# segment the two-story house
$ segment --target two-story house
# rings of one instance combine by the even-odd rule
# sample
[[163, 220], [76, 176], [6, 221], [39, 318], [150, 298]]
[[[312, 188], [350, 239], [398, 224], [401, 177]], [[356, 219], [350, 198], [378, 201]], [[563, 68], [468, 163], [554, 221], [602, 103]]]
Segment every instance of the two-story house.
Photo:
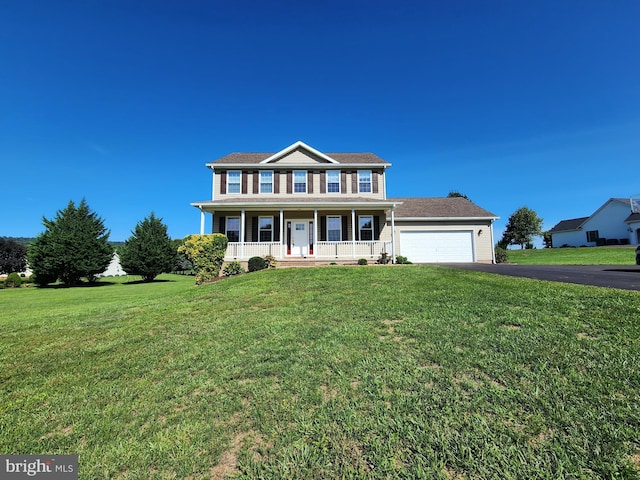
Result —
[[384, 252], [392, 258], [402, 255], [415, 263], [476, 262], [493, 262], [493, 223], [498, 217], [463, 198], [386, 198], [386, 174], [391, 164], [371, 153], [323, 153], [301, 142], [297, 142], [276, 153], [232, 153], [206, 165], [213, 171], [211, 200], [191, 203], [201, 211], [200, 234], [205, 233], [206, 215], [212, 215], [211, 233], [223, 233], [229, 238], [229, 244], [225, 260], [246, 260], [253, 256], [271, 255], [280, 260], [343, 261], [365, 258], [375, 260]]

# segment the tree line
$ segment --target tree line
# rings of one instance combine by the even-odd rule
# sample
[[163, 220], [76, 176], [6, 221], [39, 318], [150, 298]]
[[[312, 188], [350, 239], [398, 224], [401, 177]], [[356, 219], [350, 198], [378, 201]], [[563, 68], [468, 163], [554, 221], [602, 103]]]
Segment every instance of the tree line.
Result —
[[[84, 277], [90, 282], [95, 282], [99, 275], [107, 269], [114, 255], [115, 247], [109, 240], [109, 230], [105, 227], [103, 219], [91, 210], [84, 198], [77, 206], [72, 200], [51, 219], [43, 218], [44, 231], [27, 246], [13, 239], [0, 238], [0, 274], [24, 271], [28, 264], [32, 271], [34, 283], [41, 286], [58, 281], [68, 286], [78, 284]], [[118, 249], [118, 254], [122, 268], [128, 274], [141, 276], [144, 281], [151, 281], [161, 273], [167, 273], [181, 268], [190, 269], [189, 265], [184, 265], [186, 259], [179, 257], [176, 242], [171, 240], [167, 233], [167, 226], [153, 212], [137, 224], [131, 235]], [[183, 265], [177, 266], [179, 259]]]

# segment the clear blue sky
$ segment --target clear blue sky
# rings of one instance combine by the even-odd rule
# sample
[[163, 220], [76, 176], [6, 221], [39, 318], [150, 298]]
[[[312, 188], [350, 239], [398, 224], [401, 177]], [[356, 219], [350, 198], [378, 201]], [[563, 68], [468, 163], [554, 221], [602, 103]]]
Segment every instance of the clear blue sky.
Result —
[[479, 205], [502, 217], [496, 224], [497, 241], [510, 214], [525, 205], [537, 211], [548, 229], [561, 219], [590, 215], [609, 198], [640, 194], [640, 1], [518, 1], [272, 1], [0, 0], [0, 155], [1, 179], [0, 236], [35, 236], [43, 231], [42, 216], [50, 218], [70, 201], [83, 199], [104, 219], [113, 240], [126, 240], [137, 223], [152, 211], [166, 223], [175, 239], [199, 231], [199, 212], [188, 204], [210, 198], [211, 177], [205, 163], [235, 151], [277, 151], [299, 140], [325, 152], [374, 152], [394, 165], [388, 172], [388, 196], [446, 196], [450, 190], [459, 190]]

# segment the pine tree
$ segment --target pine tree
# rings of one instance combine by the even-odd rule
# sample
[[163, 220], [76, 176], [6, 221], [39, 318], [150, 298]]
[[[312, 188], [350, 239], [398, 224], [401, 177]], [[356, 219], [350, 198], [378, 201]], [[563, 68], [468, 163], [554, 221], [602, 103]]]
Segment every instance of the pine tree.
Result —
[[38, 284], [42, 285], [59, 280], [69, 287], [79, 282], [81, 278], [85, 277], [91, 282], [95, 280], [97, 275], [105, 271], [111, 261], [113, 253], [113, 248], [108, 242], [109, 232], [104, 225], [104, 221], [91, 210], [83, 198], [78, 207], [71, 200], [65, 209], [58, 211], [54, 219], [50, 220], [43, 217], [43, 224], [46, 230], [38, 236], [30, 247], [27, 255], [29, 264], [33, 271]]
[[167, 233], [167, 227], [162, 223], [162, 219], [156, 218], [153, 212], [146, 218], [137, 224], [131, 236], [119, 250], [120, 263], [124, 271], [131, 275], [140, 275], [144, 281], [148, 282], [153, 280], [158, 274], [171, 272], [175, 266], [177, 251]]

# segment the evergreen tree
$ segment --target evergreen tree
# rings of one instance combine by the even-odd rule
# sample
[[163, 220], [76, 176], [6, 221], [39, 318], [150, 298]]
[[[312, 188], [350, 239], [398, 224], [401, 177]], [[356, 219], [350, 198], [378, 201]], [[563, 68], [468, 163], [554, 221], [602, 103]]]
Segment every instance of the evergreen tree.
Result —
[[142, 276], [143, 280], [147, 282], [152, 281], [158, 274], [171, 272], [174, 268], [177, 254], [176, 248], [167, 233], [167, 227], [162, 223], [162, 219], [156, 218], [153, 212], [146, 218], [137, 224], [131, 236], [118, 251], [122, 268], [128, 274]]
[[26, 247], [12, 239], [0, 237], [0, 274], [9, 274], [15, 272], [21, 272], [25, 270], [27, 265], [26, 258]]
[[532, 237], [542, 235], [542, 220], [534, 210], [530, 209], [525, 206], [519, 209], [510, 216], [501, 240], [497, 245], [505, 249], [509, 245], [520, 245], [522, 250], [528, 244], [532, 244]]
[[51, 220], [43, 218], [43, 224], [46, 230], [38, 236], [28, 250], [27, 258], [32, 269], [37, 283], [43, 285], [59, 279], [63, 283], [68, 286], [78, 283], [81, 278], [85, 277], [91, 282], [95, 280], [97, 275], [105, 271], [111, 261], [113, 253], [113, 248], [108, 242], [109, 232], [104, 225], [104, 221], [91, 210], [83, 198], [78, 207], [71, 200], [66, 208], [57, 212], [55, 218]]

